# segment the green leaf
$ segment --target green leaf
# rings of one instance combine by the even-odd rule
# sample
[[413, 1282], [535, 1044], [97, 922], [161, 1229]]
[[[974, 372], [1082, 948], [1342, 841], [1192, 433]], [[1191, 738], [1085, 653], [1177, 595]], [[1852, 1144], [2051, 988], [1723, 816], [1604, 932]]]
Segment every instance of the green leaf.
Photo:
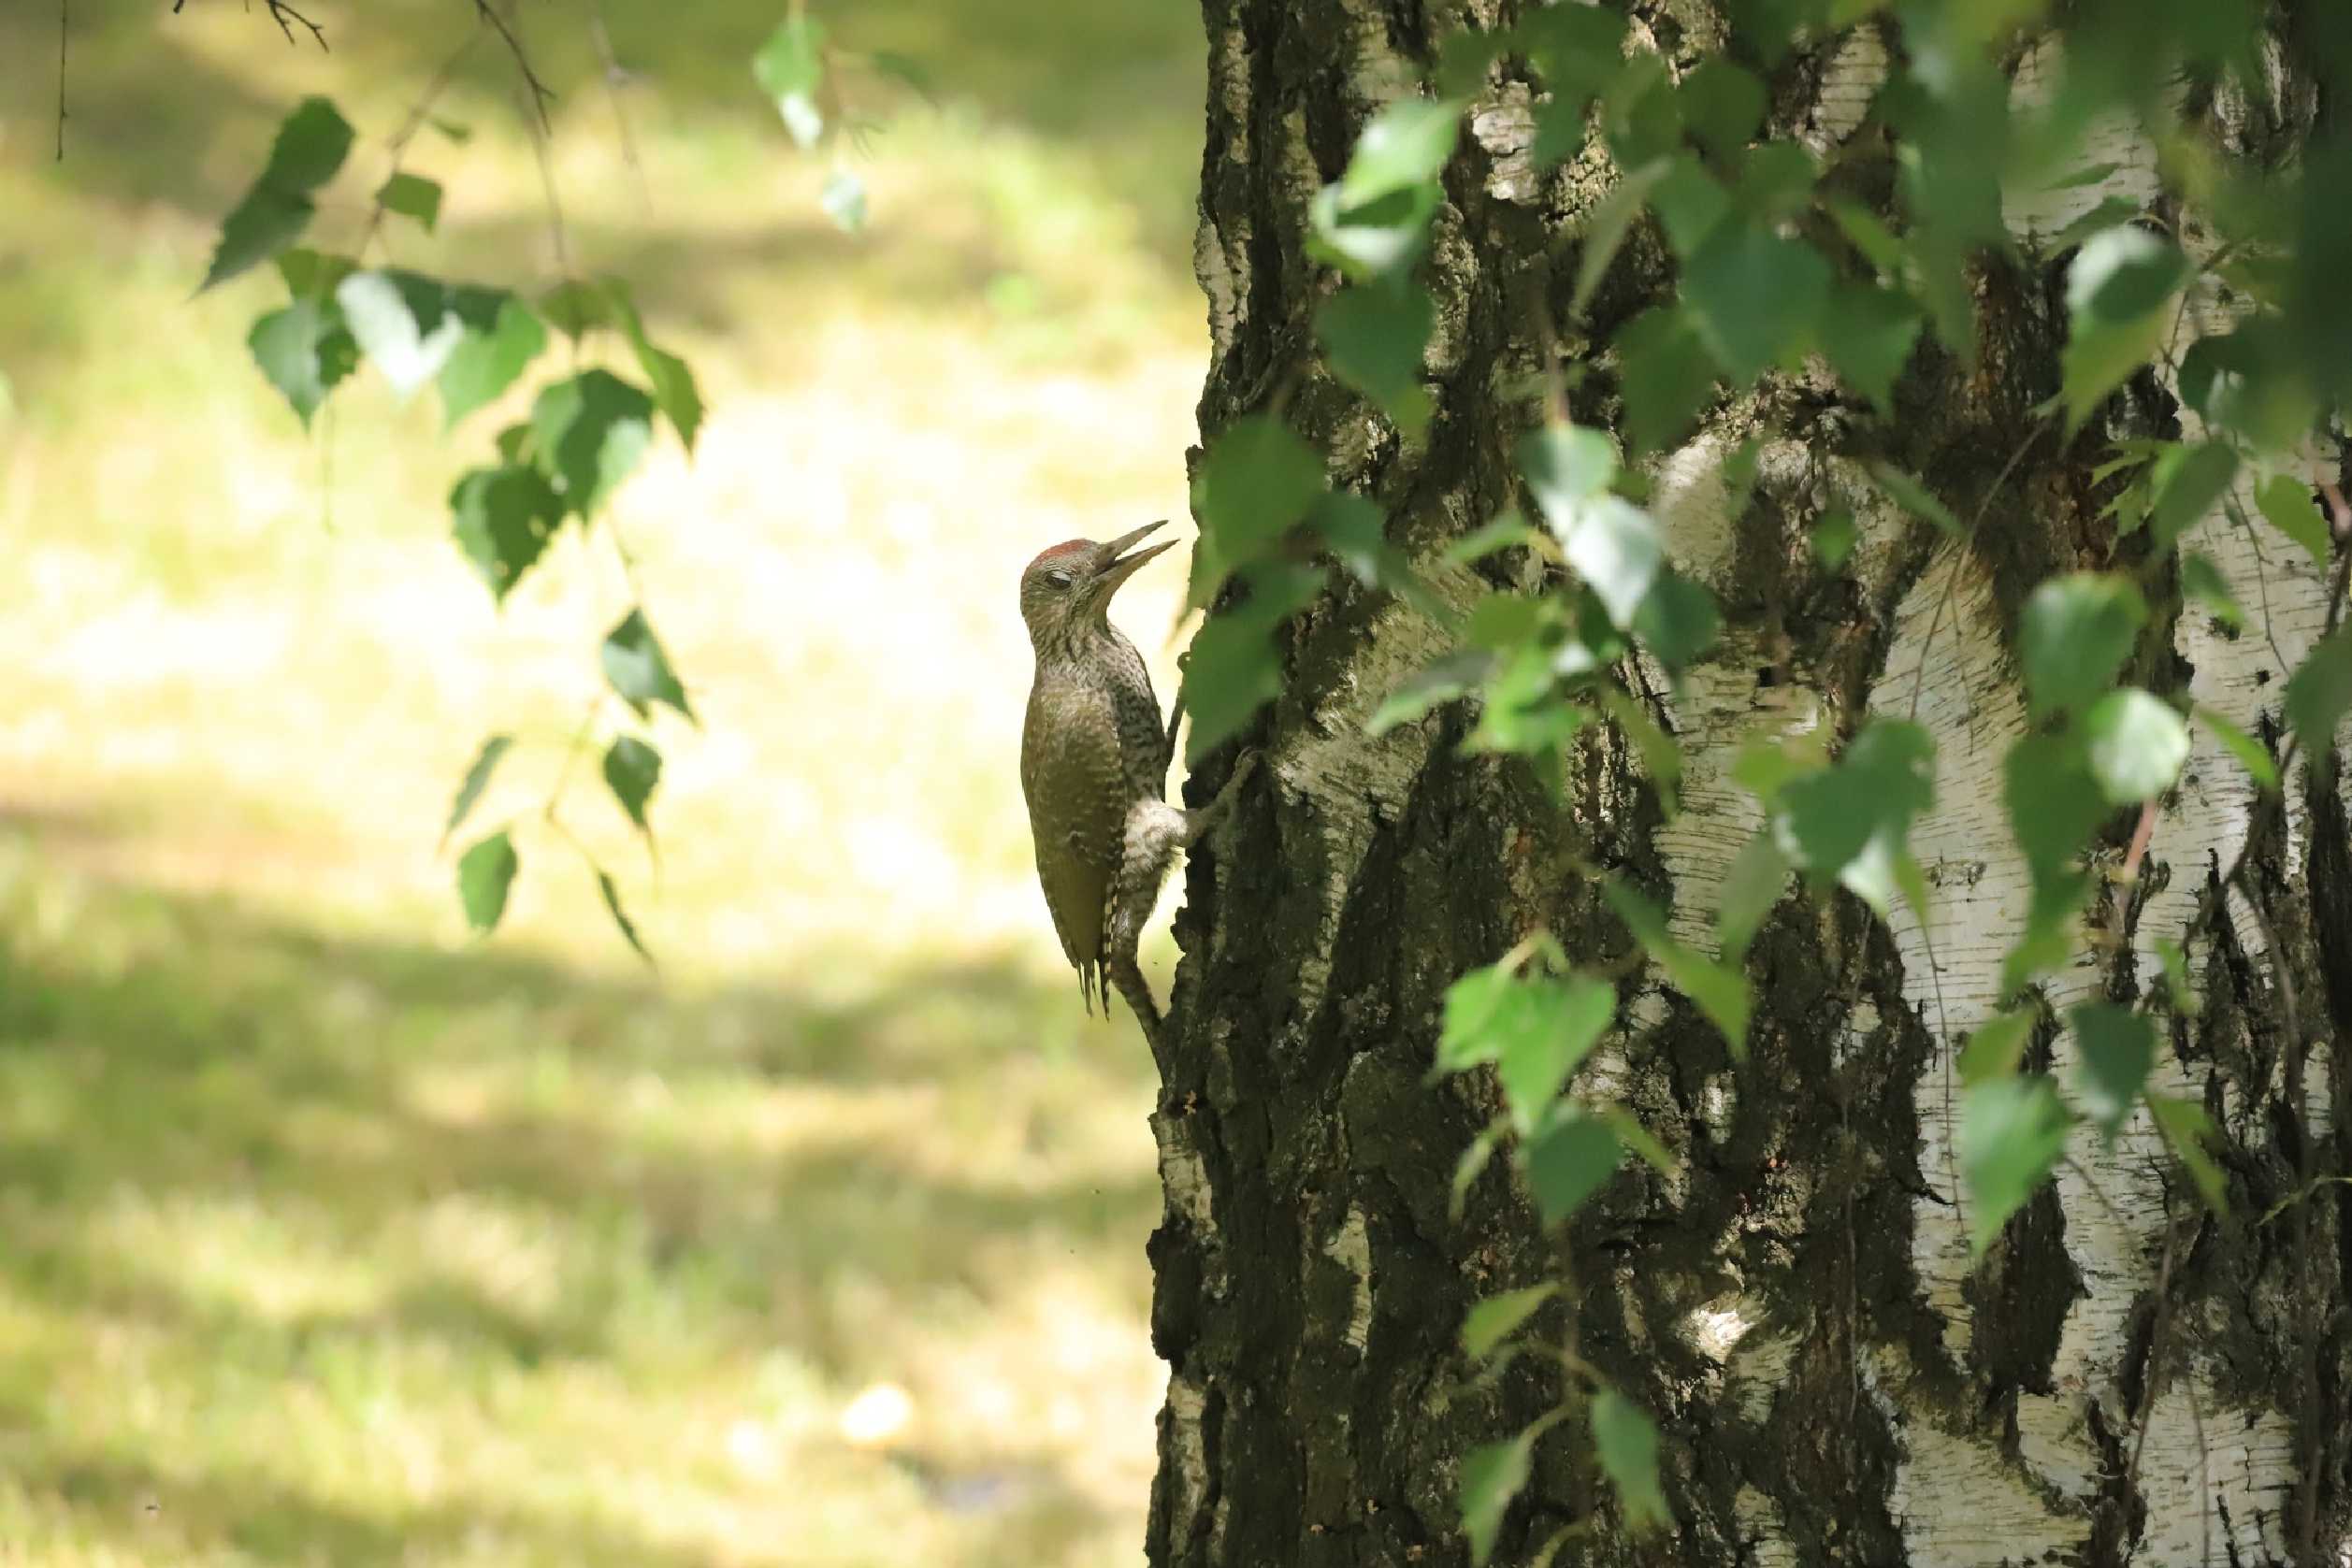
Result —
[[2176, 782], [2192, 748], [2187, 724], [2175, 710], [2144, 690], [2125, 687], [2102, 698], [2085, 714], [2084, 730], [2089, 766], [2110, 805], [2134, 805], [2159, 797]]
[[780, 24], [751, 60], [755, 79], [775, 105], [795, 142], [803, 148], [813, 147], [823, 135], [824, 120], [817, 101], [825, 75], [825, 29], [820, 22], [796, 14]]
[[1947, 537], [1959, 539], [1966, 531], [1956, 515], [1919, 480], [1905, 470], [1885, 463], [1873, 463], [1869, 470], [1878, 483], [1903, 510], [1933, 525]]
[[1577, 273], [1569, 309], [1572, 315], [1581, 315], [1650, 195], [1651, 192], [1674, 165], [1672, 160], [1663, 158], [1623, 176], [1594, 209], [1580, 237]]
[[1604, 492], [1617, 472], [1617, 458], [1608, 437], [1596, 429], [1554, 421], [1529, 434], [1520, 444], [1517, 454], [1520, 468], [1538, 506], [1556, 531], [1572, 524], [1579, 505]]
[[1957, 1144], [1962, 1174], [1970, 1201], [1971, 1250], [1979, 1255], [2048, 1176], [2063, 1154], [2072, 1120], [2045, 1074], [1991, 1078], [1966, 1090]]
[[298, 296], [288, 306], [257, 320], [247, 342], [263, 375], [283, 395], [306, 429], [329, 393], [356, 367], [359, 348], [345, 325], [339, 309], [332, 301]]
[[533, 406], [532, 424], [541, 461], [555, 478], [566, 509], [585, 519], [599, 510], [640, 462], [651, 441], [652, 399], [639, 388], [598, 367], [544, 387]]
[[1505, 962], [1467, 971], [1450, 985], [1444, 998], [1440, 1038], [1433, 1074], [1443, 1075], [1498, 1059], [1503, 1034], [1496, 1025], [1506, 1010], [1513, 1005], [1518, 982], [1514, 967]]
[[460, 901], [469, 926], [479, 934], [493, 931], [503, 917], [512, 885], [519, 868], [519, 858], [506, 831], [502, 830], [473, 843], [460, 858], [457, 869]]
[[[2089, 873], [2059, 868], [2037, 868], [2025, 930], [2004, 956], [1998, 993], [2009, 997], [2068, 963], [2073, 957], [2077, 917], [2093, 881]], [[2095, 799], [2095, 790], [2085, 774], [2081, 788]], [[2013, 819], [2016, 806], [2013, 796], [2011, 805]]]
[[276, 253], [301, 235], [313, 212], [313, 204], [307, 196], [257, 188], [225, 217], [210, 265], [199, 293], [241, 273]]
[[2287, 682], [2284, 709], [2287, 719], [2300, 740], [2305, 757], [2315, 763], [2331, 752], [2335, 731], [2347, 711], [2352, 711], [2352, 627], [2340, 630], [2316, 644]]
[[1642, 642], [1669, 671], [1680, 674], [1717, 641], [1724, 623], [1712, 593], [1668, 568], [1660, 569], [1637, 611], [1631, 628]]
[[2070, 338], [2061, 358], [2062, 397], [2071, 430], [2121, 382], [2154, 357], [2169, 323], [2161, 308], [2189, 278], [2192, 267], [2178, 247], [2138, 225], [2124, 225], [2095, 234], [2080, 248], [2069, 274]]
[[2177, 1015], [2193, 1018], [2201, 1012], [2201, 1004], [2193, 988], [2188, 971], [2186, 956], [2180, 943], [2168, 937], [2158, 937], [2155, 943], [2161, 969], [2168, 1003]]
[[684, 689], [642, 611], [634, 608], [608, 635], [601, 648], [601, 663], [612, 687], [642, 718], [654, 703], [665, 703], [691, 722], [696, 722]]
[[1923, 324], [1922, 314], [1911, 301], [1894, 291], [1871, 286], [1840, 285], [1822, 320], [1821, 337], [1825, 352], [1845, 381], [1882, 411], [1894, 410], [1893, 386], [1908, 363]]
[[2150, 1020], [2122, 1005], [2096, 1000], [2075, 1006], [2069, 1011], [2069, 1022], [2081, 1052], [2081, 1062], [2073, 1079], [2075, 1091], [2110, 1148], [2139, 1096], [2155, 1058], [2157, 1041]]
[[1491, 1162], [1493, 1152], [1509, 1129], [1507, 1119], [1498, 1117], [1480, 1131], [1458, 1159], [1450, 1183], [1449, 1215], [1453, 1223], [1459, 1223], [1465, 1212], [1470, 1188]]
[[606, 752], [602, 765], [603, 775], [613, 796], [640, 829], [650, 832], [645, 804], [658, 783], [663, 758], [656, 748], [633, 736], [617, 736]]
[[1594, 1397], [1589, 1416], [1599, 1462], [1617, 1492], [1628, 1525], [1638, 1533], [1671, 1522], [1671, 1516], [1661, 1487], [1658, 1431], [1647, 1414], [1612, 1388], [1603, 1388]]
[[2065, 252], [2095, 235], [2131, 222], [2142, 214], [2143, 204], [2138, 197], [2112, 194], [2055, 231], [2043, 242], [2043, 252], [2053, 255]]
[[1501, 1294], [1475, 1304], [1466, 1316], [1462, 1333], [1465, 1350], [1473, 1360], [1484, 1360], [1560, 1289], [1556, 1283], [1546, 1283]]
[[1577, 975], [1565, 982], [1542, 979], [1522, 981], [1489, 1026], [1498, 1038], [1497, 1071], [1517, 1130], [1527, 1135], [1596, 1043], [1615, 1014], [1615, 988], [1606, 981]]
[[1474, 1568], [1483, 1568], [1491, 1557], [1507, 1510], [1529, 1478], [1534, 1434], [1532, 1429], [1507, 1442], [1483, 1445], [1470, 1451], [1462, 1461], [1461, 1505]]
[[1856, 525], [1852, 511], [1842, 508], [1835, 508], [1822, 513], [1813, 525], [1810, 538], [1815, 560], [1823, 570], [1834, 573], [1840, 570], [1852, 554], [1858, 539]]
[[1631, 454], [1660, 451], [1673, 444], [1714, 390], [1716, 380], [1710, 358], [1686, 309], [1660, 307], [1639, 315], [1617, 333], [1614, 341], [1625, 413], [1623, 430]]
[[1734, 202], [1720, 180], [1707, 171], [1695, 157], [1685, 151], [1661, 163], [1667, 172], [1649, 193], [1649, 202], [1678, 260], [1687, 264], [1734, 211]]
[[2112, 686], [2149, 615], [2144, 598], [2131, 581], [2118, 574], [2078, 572], [2046, 579], [2028, 598], [2021, 620], [2021, 657], [2035, 716], [2085, 706]]
[[540, 308], [545, 319], [575, 342], [590, 331], [613, 324], [615, 296], [606, 284], [573, 279], [561, 283], [541, 295]]
[[433, 281], [379, 271], [362, 271], [346, 278], [337, 288], [336, 297], [360, 347], [382, 374], [399, 400], [405, 401], [417, 388], [440, 373], [464, 334], [463, 323], [446, 308], [446, 291]]
[[1485, 649], [1466, 648], [1449, 653], [1407, 680], [1384, 700], [1366, 724], [1367, 734], [1376, 738], [1401, 725], [1416, 721], [1473, 690], [1484, 680], [1494, 663], [1493, 655]]
[[2018, 1071], [2036, 1019], [2029, 1010], [1997, 1014], [1970, 1033], [1957, 1063], [1964, 1086], [1972, 1086], [1989, 1080], [2013, 1076]]
[[2226, 1179], [2205, 1147], [2218, 1139], [2213, 1122], [2201, 1104], [2184, 1098], [2151, 1093], [2145, 1097], [2153, 1117], [2166, 1142], [2184, 1165], [2207, 1205], [2218, 1214], [2227, 1211]]
[[2330, 548], [2328, 525], [2317, 509], [2309, 488], [2287, 474], [2276, 474], [2264, 481], [2256, 492], [2257, 504], [2266, 520], [2306, 552], [2324, 569], [2330, 561]]
[[1707, 59], [1681, 81], [1680, 94], [1682, 122], [1695, 141], [1720, 158], [1729, 159], [1737, 155], [1757, 133], [1768, 102], [1765, 86], [1753, 74], [1718, 54]]
[[1918, 724], [1875, 718], [1857, 735], [1833, 767], [1790, 779], [1780, 789], [1775, 823], [1780, 845], [1791, 864], [1817, 880], [1834, 877], [1885, 918], [1890, 913], [1898, 868], [1907, 856], [1906, 840], [1912, 818], [1934, 806], [1935, 747], [1932, 737]]
[[1317, 316], [1317, 330], [1334, 372], [1342, 381], [1377, 402], [1407, 434], [1418, 436], [1428, 424], [1432, 398], [1421, 384], [1422, 356], [1436, 321], [1435, 306], [1426, 290], [1405, 278], [1346, 288], [1324, 302]]
[[683, 444], [691, 453], [705, 410], [691, 371], [683, 360], [657, 347], [649, 338], [627, 284], [617, 279], [608, 279], [604, 285], [612, 306], [613, 316], [628, 339], [650, 385], [654, 402], [677, 432]]
[[2157, 457], [2149, 476], [2155, 496], [2147, 519], [2155, 548], [2168, 552], [2181, 534], [2219, 505], [2235, 479], [2239, 460], [2236, 452], [2225, 442], [2205, 442], [2191, 446], [2171, 446]]
[[376, 201], [384, 210], [412, 219], [429, 233], [436, 228], [442, 197], [442, 187], [433, 180], [404, 172], [395, 172], [377, 192]]
[[2195, 716], [2237, 759], [2260, 789], [2273, 792], [2280, 788], [2280, 778], [2276, 762], [2261, 742], [2216, 711], [2200, 704], [2193, 710]]
[[1740, 159], [1733, 191], [1739, 209], [1769, 227], [1802, 216], [1810, 206], [1820, 170], [1812, 155], [1799, 141], [1768, 138], [1747, 150]]
[[1753, 998], [1745, 979], [1738, 971], [1705, 957], [1677, 942], [1670, 934], [1665, 917], [1649, 899], [1618, 876], [1605, 879], [1602, 891], [1610, 906], [1675, 987], [1683, 993], [1724, 1035], [1735, 1058], [1744, 1058]]
[[199, 293], [209, 289], [279, 253], [299, 236], [315, 209], [310, 194], [338, 173], [352, 145], [354, 131], [327, 98], [314, 96], [304, 99], [282, 122], [261, 176], [226, 218]]
[[1664, 547], [1655, 525], [1645, 511], [1614, 494], [1603, 494], [1572, 507], [1567, 517], [1548, 513], [1568, 564], [1595, 594], [1616, 626], [1629, 628], [1664, 564]]
[[2032, 735], [2013, 744], [2004, 760], [2005, 801], [2015, 836], [2038, 884], [2049, 884], [2064, 874], [2112, 809], [2094, 773], [2079, 735]]
[[1901, 242], [1876, 214], [1858, 202], [1845, 196], [1830, 196], [1824, 203], [1848, 239], [1883, 277], [1898, 278], [1903, 271], [1904, 252]]
[[2185, 597], [2202, 606], [2215, 621], [2233, 632], [2244, 628], [2245, 612], [2237, 602], [2219, 568], [2211, 557], [2200, 552], [2190, 552], [2181, 559], [2181, 579]]
[[562, 502], [536, 468], [511, 463], [499, 467], [473, 469], [459, 480], [450, 495], [455, 541], [500, 603], [543, 553], [563, 517]]
[[343, 256], [324, 254], [309, 248], [297, 247], [280, 252], [274, 262], [293, 298], [310, 297], [325, 303], [342, 281], [359, 268], [356, 263]]
[[865, 182], [855, 171], [845, 168], [836, 168], [830, 173], [820, 194], [820, 207], [835, 226], [846, 234], [858, 234], [865, 226], [868, 216], [868, 196]]
[[454, 798], [444, 828], [443, 842], [467, 818], [485, 790], [497, 767], [514, 743], [512, 735], [500, 733], [487, 737], [468, 770]]
[[617, 928], [630, 946], [650, 968], [654, 966], [653, 957], [642, 939], [641, 933], [625, 910], [617, 886], [613, 878], [599, 867], [594, 869], [602, 900]]
[[1203, 535], [1195, 557], [1189, 608], [1206, 607], [1231, 570], [1257, 560], [1302, 519], [1325, 490], [1324, 463], [1315, 451], [1271, 415], [1254, 414], [1236, 422], [1211, 443], [1201, 462], [1191, 496]]
[[1514, 509], [1509, 509], [1448, 546], [1441, 558], [1449, 564], [1469, 565], [1504, 550], [1524, 546], [1536, 541], [1541, 535]]
[[445, 429], [451, 427], [509, 389], [547, 344], [547, 330], [538, 315], [519, 297], [504, 294], [486, 322], [463, 318], [464, 329], [439, 373], [437, 384], [443, 404]]
[[1736, 385], [1747, 385], [1768, 367], [1789, 359], [1811, 340], [1829, 294], [1829, 266], [1806, 243], [1784, 237], [1753, 222], [1722, 225], [1694, 256], [1683, 273], [1683, 295], [1701, 338]]
[[1190, 722], [1186, 746], [1188, 766], [1196, 764], [1249, 721], [1259, 709], [1280, 694], [1282, 680], [1272, 635], [1279, 625], [1315, 599], [1324, 586], [1324, 573], [1310, 567], [1265, 566], [1248, 572], [1248, 601], [1210, 616], [1202, 626], [1191, 646], [1183, 683], [1184, 704]]
[[1555, 1100], [1539, 1128], [1522, 1146], [1522, 1156], [1542, 1224], [1548, 1228], [1563, 1223], [1614, 1173], [1623, 1158], [1622, 1143], [1612, 1124], [1572, 1100]]
[[1435, 180], [1450, 158], [1458, 139], [1463, 104], [1458, 100], [1408, 98], [1388, 104], [1371, 118], [1360, 136], [1340, 185], [1340, 200], [1349, 209], [1360, 209], [1393, 193]]
[[1791, 866], [1768, 827], [1749, 839], [1728, 869], [1719, 895], [1716, 925], [1725, 961], [1736, 963], [1745, 955], [1757, 931], [1782, 897]]
[[1338, 183], [1324, 187], [1310, 203], [1311, 233], [1308, 247], [1310, 254], [1357, 278], [1371, 278], [1409, 268], [1425, 248], [1428, 224], [1441, 198], [1435, 184], [1404, 189], [1357, 209], [1342, 208]]

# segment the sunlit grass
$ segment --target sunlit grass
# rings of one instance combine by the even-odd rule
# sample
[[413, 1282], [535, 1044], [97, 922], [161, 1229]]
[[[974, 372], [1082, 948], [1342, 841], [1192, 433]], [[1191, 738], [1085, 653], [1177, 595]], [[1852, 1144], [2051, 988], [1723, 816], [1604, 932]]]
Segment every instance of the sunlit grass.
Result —
[[[414, 42], [425, 13], [332, 15], [334, 55], [285, 51], [261, 16], [224, 3], [79, 32], [69, 158], [52, 167], [33, 17], [1, 19], [0, 536], [16, 589], [0, 622], [0, 1557], [42, 1563], [1100, 1564], [1136, 1560], [1161, 1372], [1145, 1338], [1151, 1074], [1133, 1027], [1087, 1020], [1038, 907], [1012, 762], [1027, 671], [1012, 583], [1042, 543], [1180, 514], [1202, 327], [1177, 237], [1197, 159], [1192, 19], [1061, 31], [1072, 58], [1022, 74], [1060, 24], [931, 3], [852, 43], [906, 49], [932, 18], [945, 104], [895, 109], [871, 143], [872, 230], [841, 237], [815, 207], [823, 166], [795, 155], [729, 53], [772, 20], [756, 7], [710, 6], [709, 51], [615, 15], [638, 160], [625, 158], [603, 95], [585, 82], [564, 103], [554, 158], [574, 265], [630, 275], [661, 333], [700, 369], [714, 415], [695, 455], [660, 452], [618, 509], [636, 568], [575, 539], [498, 614], [446, 539], [446, 487], [488, 444], [494, 411], [440, 439], [438, 410], [359, 384], [320, 441], [306, 443], [241, 347], [271, 278], [189, 300], [217, 217], [300, 92], [335, 92], [368, 140], [322, 234], [349, 239], [391, 129], [440, 54]], [[693, 688], [700, 729], [663, 719], [658, 868], [582, 765], [570, 770], [562, 816], [621, 880], [664, 967], [648, 977], [608, 928], [584, 869], [540, 813], [599, 686], [594, 644], [637, 592]], [[449, 102], [478, 132], [463, 148], [422, 137], [411, 160], [450, 184], [443, 236], [397, 238], [402, 263], [514, 283], [554, 276], [539, 177], [480, 55]], [[474, 745], [493, 728], [525, 740], [480, 820], [515, 820], [526, 869], [508, 928], [485, 947], [463, 940], [439, 819]], [[1124, 614], [1165, 678], [1176, 568], [1132, 588]], [[879, 1444], [844, 1438], [842, 1411], [873, 1384], [903, 1386], [910, 1414]], [[1024, 115], [1022, 94], [1084, 65], [1090, 84]]]

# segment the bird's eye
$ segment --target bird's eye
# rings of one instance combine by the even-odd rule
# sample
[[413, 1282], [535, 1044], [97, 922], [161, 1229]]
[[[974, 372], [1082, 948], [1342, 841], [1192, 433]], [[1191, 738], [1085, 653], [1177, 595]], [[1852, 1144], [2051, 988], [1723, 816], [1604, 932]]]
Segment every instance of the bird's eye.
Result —
[[1072, 573], [1065, 569], [1054, 568], [1046, 574], [1049, 582], [1058, 586], [1068, 586], [1073, 581]]

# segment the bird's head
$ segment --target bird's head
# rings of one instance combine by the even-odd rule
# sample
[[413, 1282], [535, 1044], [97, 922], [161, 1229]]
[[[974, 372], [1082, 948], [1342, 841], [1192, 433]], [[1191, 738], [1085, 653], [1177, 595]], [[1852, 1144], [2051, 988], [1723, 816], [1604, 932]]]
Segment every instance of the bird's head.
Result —
[[1154, 522], [1107, 541], [1075, 539], [1052, 546], [1033, 558], [1023, 573], [1020, 593], [1021, 610], [1034, 646], [1041, 648], [1106, 624], [1107, 605], [1118, 588], [1147, 562], [1176, 542], [1169, 539], [1128, 554], [1131, 548], [1165, 523]]

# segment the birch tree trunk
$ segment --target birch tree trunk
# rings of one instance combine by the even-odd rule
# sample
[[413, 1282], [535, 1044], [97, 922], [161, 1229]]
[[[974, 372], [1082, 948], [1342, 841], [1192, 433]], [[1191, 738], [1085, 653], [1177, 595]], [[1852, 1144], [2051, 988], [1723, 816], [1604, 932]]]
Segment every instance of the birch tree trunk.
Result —
[[[1589, 1519], [1560, 1561], [1713, 1565], [2352, 1563], [2352, 1208], [2343, 1132], [2352, 1102], [2352, 857], [2341, 763], [2301, 770], [2275, 809], [2202, 733], [2181, 790], [2156, 818], [2138, 877], [2095, 901], [2087, 956], [2043, 989], [2053, 1006], [2157, 985], [2157, 939], [2185, 937], [2203, 1012], [2173, 1029], [2150, 1087], [2199, 1096], [2225, 1131], [2229, 1215], [2204, 1212], [2141, 1111], [2109, 1156], [2085, 1129], [2059, 1174], [1972, 1269], [1952, 1144], [1958, 1043], [1995, 1011], [2000, 954], [2025, 923], [2027, 877], [2001, 811], [2003, 753], [2027, 722], [2012, 642], [2023, 593], [2048, 572], [2138, 559], [2145, 536], [2118, 539], [2090, 472], [2118, 434], [2195, 435], [2168, 385], [2143, 376], [2105, 426], [2028, 439], [2064, 344], [2063, 266], [2027, 244], [2028, 265], [1982, 264], [1977, 367], [1921, 348], [1884, 422], [1845, 407], [1826, 373], [1718, 405], [1652, 475], [1676, 560], [1724, 606], [1727, 635], [1676, 700], [1648, 683], [1686, 758], [1682, 815], [1669, 824], [1627, 749], [1604, 737], [1576, 755], [1567, 819], [1518, 761], [1459, 755], [1467, 703], [1370, 740], [1362, 722], [1396, 683], [1445, 647], [1437, 628], [1392, 598], [1342, 582], [1284, 633], [1288, 691], [1242, 743], [1263, 755], [1232, 826], [1191, 856], [1158, 1137], [1166, 1191], [1152, 1332], [1171, 1370], [1147, 1550], [1160, 1568], [1463, 1563], [1458, 1460], [1557, 1400], [1557, 1368], [1532, 1356], [1478, 1384], [1457, 1335], [1477, 1299], [1550, 1278], [1571, 1283], [1542, 1318], [1658, 1419], [1674, 1527], [1641, 1540], [1624, 1532], [1573, 1422], [1546, 1436], [1496, 1560], [1522, 1562], [1562, 1525]], [[1589, 368], [1570, 396], [1580, 424], [1621, 418], [1608, 334], [1674, 287], [1664, 243], [1637, 229], [1579, 329], [1565, 313], [1582, 225], [1613, 178], [1597, 149], [1541, 177], [1529, 160], [1531, 87], [1506, 61], [1478, 98], [1422, 274], [1439, 300], [1430, 438], [1410, 445], [1314, 365], [1310, 315], [1331, 281], [1305, 258], [1309, 198], [1339, 173], [1366, 114], [1411, 86], [1448, 34], [1511, 21], [1517, 0], [1203, 0], [1212, 63], [1197, 260], [1215, 340], [1201, 421], [1211, 435], [1291, 381], [1286, 415], [1421, 561], [1513, 501], [1510, 462], [1549, 351]], [[1758, 1010], [1745, 1063], [1652, 975], [1566, 857], [1569, 838], [1672, 900], [1678, 935], [1710, 951], [1715, 889], [1759, 813], [1725, 770], [1751, 735], [1847, 734], [1872, 712], [1914, 713], [1939, 741], [1938, 807], [1912, 836], [1933, 885], [1929, 924], [1792, 890], [1751, 952]], [[1601, 1071], [1681, 1164], [1670, 1180], [1631, 1161], [1555, 1242], [1499, 1159], [1448, 1218], [1454, 1161], [1496, 1108], [1483, 1072], [1427, 1086], [1443, 988], [1537, 927], [1639, 989]], [[2215, 512], [2182, 541], [2213, 555], [2254, 621], [2242, 636], [2173, 605], [2169, 667], [2136, 672], [2276, 741], [2281, 676], [2318, 635], [2328, 586], [2312, 562]], [[1894, 40], [1869, 29], [1776, 71], [1769, 130], [1829, 156], [1856, 131]], [[2286, 15], [2267, 100], [2210, 105], [2210, 132], [2241, 153], [2288, 156], [2319, 108]], [[2103, 185], [2016, 198], [2009, 218], [2028, 241], [2115, 192], [2156, 197], [2153, 153], [2118, 133], [2084, 158], [2120, 165]], [[1633, 34], [1680, 72], [1721, 46], [1721, 21], [1699, 0], [1643, 0]], [[1919, 473], [1976, 531], [1958, 547], [1899, 512], [1867, 477], [1874, 455]], [[1542, 567], [1513, 552], [1447, 583], [1457, 598], [1538, 584]], [[1807, 530], [1833, 508], [1854, 512], [1860, 542], [1841, 573], [1816, 565]], [[1765, 438], [1753, 497], [1734, 510], [1722, 465], [1752, 435]], [[2017, 93], [2031, 95], [2051, 63], [2030, 47], [2013, 62]], [[2028, 1060], [2065, 1069], [2071, 1040], [2042, 1034]], [[2220, 888], [2242, 853], [2258, 903]], [[2185, 331], [2226, 320], [2226, 302], [2203, 298]], [[1863, 158], [1851, 194], [1885, 205]], [[1204, 801], [1228, 765], [1219, 758], [1189, 786]]]

